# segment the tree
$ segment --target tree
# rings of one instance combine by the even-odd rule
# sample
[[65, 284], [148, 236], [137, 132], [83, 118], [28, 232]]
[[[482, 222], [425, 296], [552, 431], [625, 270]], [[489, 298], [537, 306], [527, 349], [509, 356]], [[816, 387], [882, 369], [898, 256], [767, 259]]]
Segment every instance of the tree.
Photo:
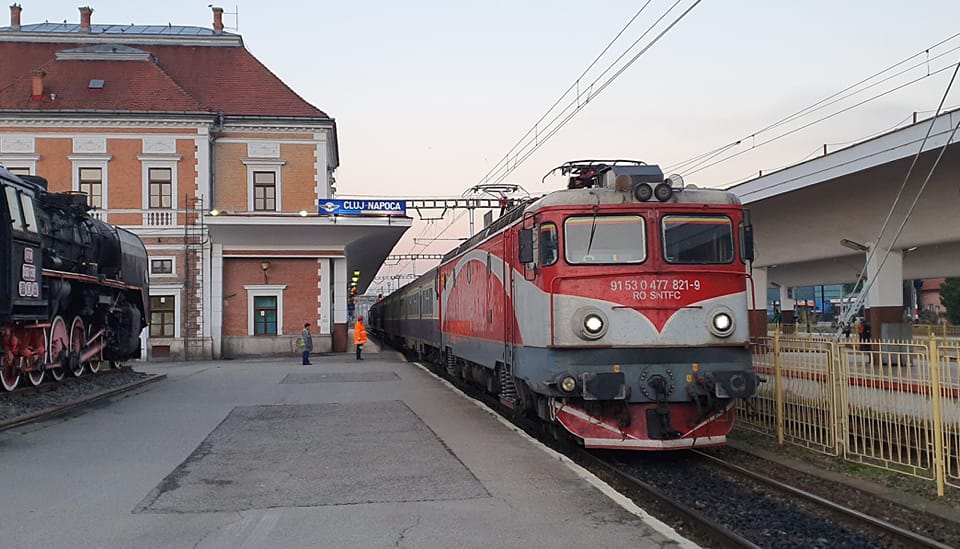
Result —
[[951, 324], [960, 324], [960, 278], [948, 278], [940, 285], [940, 295], [941, 301], [946, 310], [946, 314], [947, 318]]

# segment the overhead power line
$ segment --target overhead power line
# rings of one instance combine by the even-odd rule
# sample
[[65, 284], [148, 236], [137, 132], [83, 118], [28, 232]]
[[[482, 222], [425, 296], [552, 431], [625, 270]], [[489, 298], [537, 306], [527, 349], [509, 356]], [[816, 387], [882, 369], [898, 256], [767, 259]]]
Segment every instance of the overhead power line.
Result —
[[[954, 67], [950, 65], [931, 71], [929, 64], [958, 50], [960, 46], [954, 46], [931, 57], [930, 52], [945, 45], [959, 37], [959, 32], [868, 76], [799, 110], [726, 145], [666, 167], [667, 171], [684, 173], [688, 175], [702, 171], [826, 120]], [[757, 137], [818, 112], [839, 102], [857, 95], [924, 66], [928, 67], [925, 74], [855, 104], [778, 135], [757, 143]], [[718, 160], [713, 159], [731, 149], [746, 143], [750, 143], [750, 147], [722, 157]], [[924, 58], [899, 71], [895, 70], [911, 62], [919, 57]]]
[[[510, 174], [563, 127], [591, 101], [600, 94], [692, 11], [703, 0], [695, 0], [681, 13], [647, 43], [634, 53], [637, 47], [682, 3], [689, 0], [676, 0], [623, 51], [594, 78], [588, 83], [583, 82], [587, 76], [651, 4], [653, 0], [647, 0], [573, 82], [534, 124], [480, 180], [479, 185], [502, 183]], [[423, 238], [430, 226], [426, 226], [415, 238], [410, 253], [418, 246], [425, 247], [430, 242], [430, 238]], [[432, 238], [437, 240], [465, 214], [461, 211]], [[558, 109], [566, 100], [566, 105]], [[632, 57], [623, 62], [632, 53]]]
[[[501, 182], [570, 121], [578, 113], [600, 94], [692, 11], [702, 0], [696, 0], [629, 59], [617, 69], [617, 65], [639, 45], [647, 35], [654, 31], [683, 0], [677, 0], [650, 25], [636, 40], [581, 91], [579, 78], [575, 83], [576, 94], [560, 111], [555, 113], [542, 128], [539, 123], [550, 116], [556, 107], [551, 108], [497, 164], [484, 177], [483, 182]], [[604, 80], [604, 76], [615, 70], [613, 74]], [[557, 103], [569, 94], [569, 90]]]

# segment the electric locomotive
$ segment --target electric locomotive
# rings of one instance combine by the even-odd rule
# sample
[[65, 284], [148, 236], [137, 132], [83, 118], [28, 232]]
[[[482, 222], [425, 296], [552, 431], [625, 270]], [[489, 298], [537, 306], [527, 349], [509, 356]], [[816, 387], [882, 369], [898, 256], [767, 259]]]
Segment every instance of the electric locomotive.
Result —
[[373, 329], [392, 342], [446, 368], [449, 373], [481, 386], [518, 410], [566, 430], [587, 447], [645, 450], [663, 450], [722, 445], [733, 424], [735, 401], [756, 394], [757, 377], [752, 368], [747, 307], [748, 266], [753, 257], [752, 228], [738, 199], [730, 192], [684, 186], [680, 177], [665, 178], [659, 167], [634, 161], [575, 161], [556, 169], [569, 177], [567, 188], [518, 205], [445, 256], [439, 266], [372, 307]]
[[140, 333], [145, 326], [149, 303], [148, 294], [147, 253], [142, 241], [133, 233], [91, 217], [86, 195], [77, 193], [49, 193], [44, 178], [32, 176], [17, 176], [0, 167], [0, 254], [5, 260], [0, 267], [0, 380], [6, 390], [15, 390], [24, 376], [33, 386], [42, 383], [47, 373], [58, 382], [68, 373], [79, 377], [86, 370], [97, 372], [102, 362], [117, 363], [140, 356]]

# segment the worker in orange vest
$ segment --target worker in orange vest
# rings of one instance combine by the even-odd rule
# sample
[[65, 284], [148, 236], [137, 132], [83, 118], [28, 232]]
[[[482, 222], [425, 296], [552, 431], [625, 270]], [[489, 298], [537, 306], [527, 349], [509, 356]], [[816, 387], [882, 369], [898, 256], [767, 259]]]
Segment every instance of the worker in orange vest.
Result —
[[363, 322], [363, 316], [358, 316], [358, 317], [354, 327], [354, 341], [356, 348], [356, 360], [362, 360], [361, 355], [362, 346], [367, 342], [367, 337], [365, 328]]

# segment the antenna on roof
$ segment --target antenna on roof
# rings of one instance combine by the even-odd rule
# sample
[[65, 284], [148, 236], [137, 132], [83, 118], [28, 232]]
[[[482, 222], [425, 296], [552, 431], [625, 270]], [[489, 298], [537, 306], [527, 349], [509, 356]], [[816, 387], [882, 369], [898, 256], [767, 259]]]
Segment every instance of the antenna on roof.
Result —
[[235, 5], [235, 12], [224, 12], [225, 15], [233, 15], [235, 19], [235, 24], [233, 27], [225, 26], [225, 29], [233, 30], [235, 32], [239, 33], [239, 10], [238, 5]]

